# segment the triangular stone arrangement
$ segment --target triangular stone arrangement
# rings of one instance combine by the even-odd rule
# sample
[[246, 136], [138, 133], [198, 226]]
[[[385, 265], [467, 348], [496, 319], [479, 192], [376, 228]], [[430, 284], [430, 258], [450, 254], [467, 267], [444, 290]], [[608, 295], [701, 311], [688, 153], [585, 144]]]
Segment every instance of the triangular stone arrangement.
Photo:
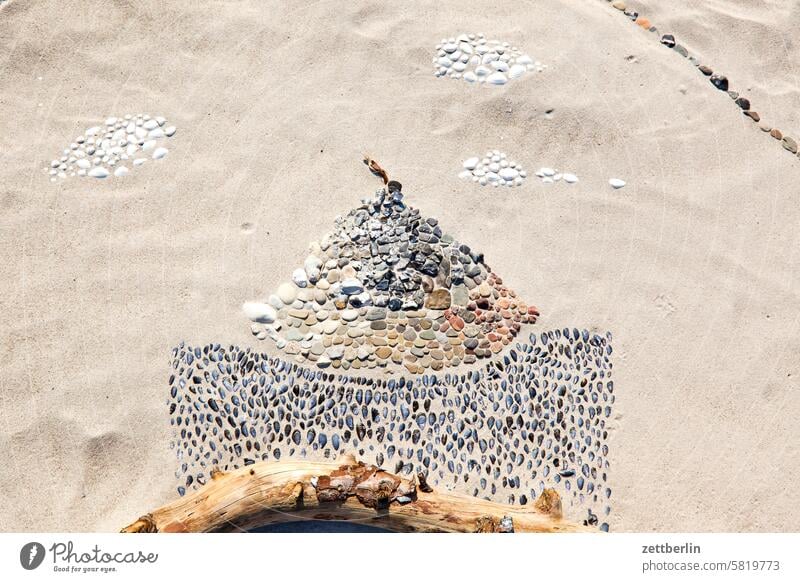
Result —
[[356, 369], [404, 366], [410, 373], [423, 373], [426, 369], [439, 370], [489, 357], [504, 350], [525, 323], [534, 323], [539, 314], [536, 308], [517, 297], [485, 263], [483, 255], [445, 233], [436, 219], [423, 217], [418, 210], [405, 203], [399, 182], [392, 181], [346, 215], [337, 217], [333, 231], [311, 246], [311, 253], [300, 268], [263, 303], [244, 303], [244, 313], [253, 321], [252, 332], [260, 339], [271, 338], [286, 354], [294, 355], [299, 363], [310, 362], [321, 368]]

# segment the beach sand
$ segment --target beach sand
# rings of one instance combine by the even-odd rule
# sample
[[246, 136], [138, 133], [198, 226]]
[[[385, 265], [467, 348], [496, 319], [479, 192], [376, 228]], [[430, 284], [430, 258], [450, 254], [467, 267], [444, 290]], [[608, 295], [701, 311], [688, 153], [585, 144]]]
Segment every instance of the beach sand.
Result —
[[[171, 349], [181, 341], [270, 348], [251, 335], [240, 304], [272, 292], [305, 259], [308, 243], [329, 230], [331, 221], [380, 186], [360, 162], [366, 151], [402, 182], [407, 201], [483, 253], [495, 272], [542, 313], [532, 332], [575, 326], [614, 334], [615, 415], [609, 441], [612, 531], [798, 531], [800, 495], [796, 486], [800, 309], [798, 239], [800, 162], [748, 119], [692, 65], [604, 2], [470, 3], [291, 2], [124, 2], [11, 0], [0, 8], [0, 177], [1, 417], [0, 531], [113, 531], [177, 495], [166, 402]], [[713, 1], [632, 4], [749, 96], [765, 121], [800, 136], [796, 66], [798, 9], [787, 1]], [[147, 164], [124, 179], [71, 178], [52, 184], [42, 168], [82, 131], [111, 115], [142, 112], [166, 117], [179, 128], [165, 161]], [[437, 42], [466, 31], [513, 43], [549, 67], [497, 89], [432, 76], [431, 59]], [[542, 184], [534, 177], [518, 188], [488, 189], [457, 178], [462, 160], [490, 148], [502, 149], [532, 171], [543, 165], [580, 175], [578, 184]], [[621, 191], [608, 187], [613, 177], [628, 181]]]

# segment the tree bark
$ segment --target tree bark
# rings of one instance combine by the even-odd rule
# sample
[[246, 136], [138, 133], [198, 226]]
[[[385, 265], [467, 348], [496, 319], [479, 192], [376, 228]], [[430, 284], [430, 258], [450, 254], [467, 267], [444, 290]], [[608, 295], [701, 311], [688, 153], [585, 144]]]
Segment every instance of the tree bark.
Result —
[[546, 489], [532, 506], [508, 506], [464, 495], [433, 491], [421, 474], [408, 480], [373, 466], [358, 462], [350, 455], [334, 462], [283, 461], [272, 463], [257, 463], [229, 473], [212, 472], [212, 480], [200, 489], [145, 515], [120, 531], [124, 533], [245, 531], [261, 526], [305, 520], [340, 520], [355, 521], [391, 531], [408, 532], [588, 532], [597, 530], [562, 520], [561, 499], [554, 490]]

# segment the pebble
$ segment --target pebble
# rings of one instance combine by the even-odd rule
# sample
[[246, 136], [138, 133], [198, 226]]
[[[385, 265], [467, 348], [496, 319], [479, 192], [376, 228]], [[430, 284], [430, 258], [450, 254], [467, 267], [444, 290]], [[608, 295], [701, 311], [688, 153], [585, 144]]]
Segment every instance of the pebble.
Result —
[[498, 71], [498, 72], [493, 73], [486, 78], [486, 83], [494, 85], [502, 85], [506, 84], [508, 80], [507, 76], [503, 73]]
[[[137, 153], [152, 150], [152, 159], [163, 159], [168, 153], [167, 147], [159, 146], [159, 140], [165, 140], [176, 133], [175, 125], [162, 128], [167, 119], [161, 117], [153, 118], [144, 114], [130, 114], [120, 117], [107, 117], [103, 126], [98, 125], [90, 127], [72, 141], [64, 151], [70, 155], [52, 161], [46, 171], [52, 181], [73, 176], [103, 178], [112, 175], [117, 178], [122, 178], [131, 174], [131, 169], [124, 162], [134, 157]], [[139, 168], [147, 158], [135, 158], [131, 160], [133, 168]], [[51, 168], [57, 170], [52, 173]]]
[[277, 317], [277, 312], [272, 306], [264, 303], [252, 302], [247, 302], [243, 304], [242, 309], [245, 316], [252, 321], [262, 323], [274, 323]]
[[289, 283], [283, 283], [277, 288], [276, 293], [277, 296], [283, 304], [288, 305], [293, 303], [297, 296], [297, 286]]
[[729, 83], [726, 77], [721, 75], [713, 74], [710, 78], [710, 82], [718, 89], [722, 91], [728, 91]]
[[611, 188], [618, 189], [623, 188], [626, 184], [626, 182], [620, 179], [616, 178], [613, 178], [609, 180], [609, 184], [613, 187]]

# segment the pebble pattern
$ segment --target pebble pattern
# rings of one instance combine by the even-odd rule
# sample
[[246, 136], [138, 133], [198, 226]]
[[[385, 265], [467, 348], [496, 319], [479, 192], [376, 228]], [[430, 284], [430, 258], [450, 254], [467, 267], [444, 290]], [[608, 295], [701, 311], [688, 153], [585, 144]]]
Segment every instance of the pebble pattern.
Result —
[[548, 183], [548, 184], [562, 181], [569, 184], [573, 184], [579, 181], [578, 177], [574, 174], [570, 173], [563, 173], [558, 170], [548, 167], [542, 167], [534, 174], [540, 179], [542, 183]]
[[490, 185], [495, 187], [502, 186], [519, 186], [523, 184], [527, 174], [520, 164], [508, 159], [506, 154], [497, 150], [488, 150], [483, 158], [477, 157], [471, 157], [464, 161], [462, 165], [463, 169], [458, 176], [463, 179], [469, 179], [483, 186]]
[[522, 77], [525, 73], [534, 70], [541, 72], [547, 67], [537, 61], [533, 61], [529, 56], [507, 42], [488, 41], [483, 34], [462, 34], [455, 38], [443, 39], [436, 47], [436, 55], [433, 59], [434, 75], [438, 77], [448, 77], [473, 83], [498, 86], [505, 85], [508, 81]]
[[[779, 142], [785, 150], [794, 155], [800, 156], [797, 141], [793, 138], [784, 135], [782, 131], [763, 122], [759, 113], [753, 109], [750, 100], [733, 90], [727, 77], [717, 73], [710, 67], [701, 63], [695, 56], [691, 55], [683, 45], [679, 44], [673, 34], [663, 34], [660, 38], [661, 44], [673, 50], [691, 62], [701, 74], [709, 78], [710, 83], [719, 90], [725, 92], [738, 107], [742, 110], [743, 114], [754, 122], [759, 124], [759, 128]], [[627, 4], [622, 0], [607, 0], [613, 7], [622, 12], [633, 22], [646, 30], [657, 34], [658, 30], [649, 19], [639, 15], [635, 10], [629, 10]]]
[[489, 357], [502, 351], [520, 330], [522, 324], [534, 323], [539, 314], [536, 308], [519, 299], [485, 263], [483, 255], [445, 233], [436, 219], [421, 216], [419, 210], [405, 205], [399, 182], [391, 181], [359, 207], [336, 219], [334, 231], [311, 245], [311, 253], [300, 268], [263, 303], [251, 302], [243, 304], [243, 313], [252, 321], [251, 332], [259, 339], [270, 339], [299, 363], [310, 362], [321, 368], [361, 369], [405, 367], [410, 373], [421, 373], [427, 369], [438, 370]]
[[274, 461], [287, 457], [335, 459], [348, 451], [389, 471], [410, 475], [421, 470], [433, 486], [505, 503], [527, 505], [546, 487], [555, 488], [562, 497], [565, 511], [582, 516], [586, 523], [607, 529], [611, 490], [608, 484], [608, 424], [615, 401], [611, 359], [611, 334], [600, 335], [568, 328], [530, 335], [528, 342], [518, 342], [502, 356], [474, 371], [392, 379], [336, 375], [237, 347], [181, 345], [174, 349], [168, 407], [178, 465], [179, 495], [198, 488], [208, 480], [212, 469], [231, 470], [260, 461]]
[[129, 115], [119, 118], [110, 116], [103, 125], [89, 128], [63, 151], [60, 158], [52, 160], [49, 167], [45, 169], [52, 182], [69, 177], [79, 176], [103, 179], [110, 176], [121, 177], [128, 175], [131, 169], [142, 165], [149, 159], [158, 160], [163, 159], [169, 150], [161, 144], [176, 133], [176, 126], [170, 125], [164, 117], [151, 117], [145, 114]]

